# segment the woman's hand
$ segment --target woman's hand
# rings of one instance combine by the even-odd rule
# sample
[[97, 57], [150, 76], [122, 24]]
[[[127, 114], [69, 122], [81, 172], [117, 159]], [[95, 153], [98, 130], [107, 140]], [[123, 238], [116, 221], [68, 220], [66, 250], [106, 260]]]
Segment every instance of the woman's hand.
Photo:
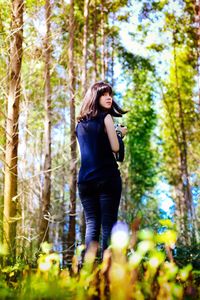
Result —
[[124, 137], [126, 135], [127, 131], [127, 127], [120, 125], [119, 124], [117, 130], [118, 130], [122, 133], [122, 137]]

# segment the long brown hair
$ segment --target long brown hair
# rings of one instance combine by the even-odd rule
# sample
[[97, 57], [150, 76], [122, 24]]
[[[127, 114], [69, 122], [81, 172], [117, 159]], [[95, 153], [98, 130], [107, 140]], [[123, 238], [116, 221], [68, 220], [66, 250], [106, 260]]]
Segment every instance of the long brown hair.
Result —
[[[79, 115], [77, 118], [78, 121], [89, 118], [93, 118], [97, 116], [103, 109], [101, 107], [99, 103], [99, 100], [102, 95], [108, 92], [110, 96], [114, 96], [113, 95], [112, 87], [107, 83], [103, 81], [101, 81], [92, 85], [88, 90], [85, 95], [80, 111]], [[128, 113], [119, 107], [117, 103], [112, 99], [112, 105], [110, 109], [107, 111], [113, 116], [118, 117], [122, 117], [122, 114]]]

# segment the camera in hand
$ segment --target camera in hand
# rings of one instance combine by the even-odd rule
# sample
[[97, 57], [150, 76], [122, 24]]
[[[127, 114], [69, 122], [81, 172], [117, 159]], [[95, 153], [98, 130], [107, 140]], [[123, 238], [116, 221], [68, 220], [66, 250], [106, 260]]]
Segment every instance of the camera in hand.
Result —
[[120, 127], [124, 127], [123, 125], [115, 124], [115, 129], [118, 137], [119, 145], [119, 150], [116, 154], [115, 152], [115, 157], [118, 162], [123, 162], [124, 158], [124, 144], [122, 139], [123, 139], [122, 133], [120, 129]]
[[125, 126], [120, 124], [116, 124], [114, 125], [117, 135], [120, 136], [122, 138], [123, 138], [122, 133], [120, 129], [120, 127], [124, 127]]

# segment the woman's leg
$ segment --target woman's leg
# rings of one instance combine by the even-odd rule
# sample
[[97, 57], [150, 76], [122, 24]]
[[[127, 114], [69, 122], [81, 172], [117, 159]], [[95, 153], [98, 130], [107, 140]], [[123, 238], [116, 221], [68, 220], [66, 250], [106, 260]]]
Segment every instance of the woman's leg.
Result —
[[79, 197], [83, 206], [85, 216], [86, 226], [86, 233], [85, 238], [86, 250], [87, 250], [90, 243], [94, 241], [99, 242], [100, 229], [101, 223], [101, 215], [99, 203], [99, 196], [98, 191], [96, 187], [96, 184], [90, 184], [92, 183], [87, 184], [83, 183], [85, 184], [78, 184]]
[[118, 215], [118, 210], [120, 201], [122, 186], [121, 179], [122, 178], [118, 177], [116, 178], [110, 179], [102, 184], [100, 190], [100, 199], [101, 213], [102, 235], [102, 253], [108, 246], [108, 244], [112, 228], [115, 223], [116, 223]]

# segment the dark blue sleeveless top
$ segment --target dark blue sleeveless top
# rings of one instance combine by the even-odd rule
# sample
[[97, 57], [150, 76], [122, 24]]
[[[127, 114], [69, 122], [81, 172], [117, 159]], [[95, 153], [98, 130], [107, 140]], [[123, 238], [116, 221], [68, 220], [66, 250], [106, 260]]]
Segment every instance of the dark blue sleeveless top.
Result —
[[100, 113], [97, 117], [84, 120], [77, 123], [76, 129], [76, 133], [78, 140], [80, 148], [81, 156], [81, 165], [78, 177], [78, 183], [107, 179], [107, 178], [120, 176], [120, 173], [118, 169], [118, 165], [112, 151], [108, 137], [104, 129], [104, 119], [107, 113]]

